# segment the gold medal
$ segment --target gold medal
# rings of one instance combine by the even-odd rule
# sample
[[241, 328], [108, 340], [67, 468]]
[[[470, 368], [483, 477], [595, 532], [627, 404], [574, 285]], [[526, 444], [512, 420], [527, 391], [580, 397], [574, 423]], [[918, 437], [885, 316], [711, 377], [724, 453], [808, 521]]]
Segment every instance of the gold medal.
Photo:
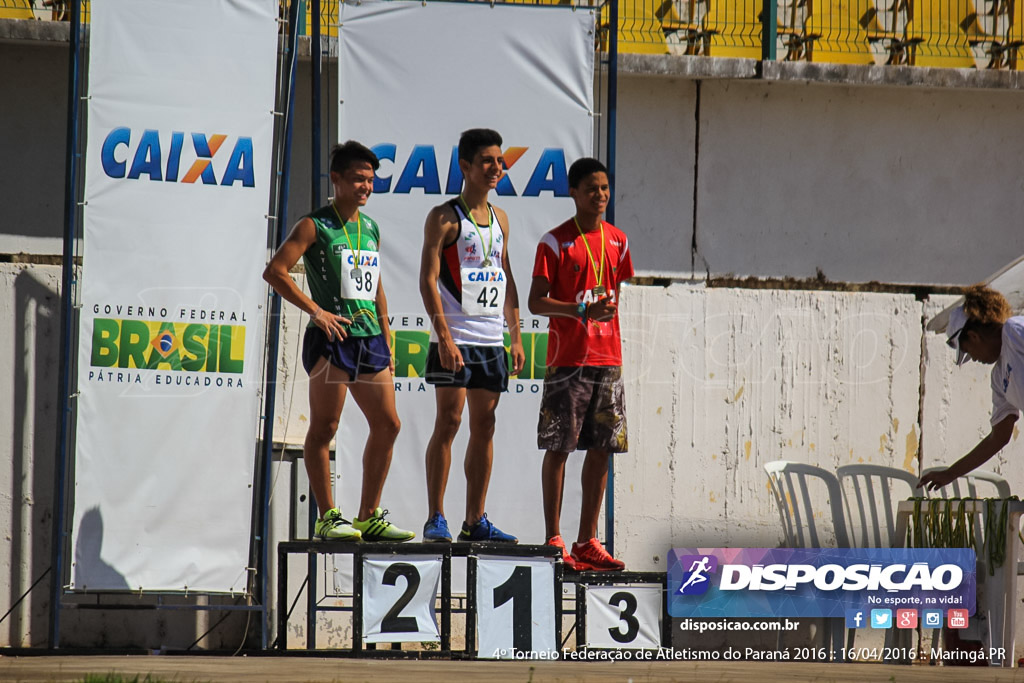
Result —
[[606, 290], [604, 286], [599, 284], [592, 289], [594, 295], [599, 298], [603, 297], [606, 293]]

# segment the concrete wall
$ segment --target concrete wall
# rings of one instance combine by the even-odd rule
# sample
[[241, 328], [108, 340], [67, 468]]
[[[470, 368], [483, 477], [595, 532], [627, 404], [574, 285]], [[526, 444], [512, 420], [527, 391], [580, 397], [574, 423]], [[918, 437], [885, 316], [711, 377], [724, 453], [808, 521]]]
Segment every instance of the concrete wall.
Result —
[[[639, 272], [681, 279], [723, 275], [808, 278], [820, 270], [832, 280], [963, 285], [981, 278], [1024, 250], [1024, 235], [1017, 220], [1024, 201], [1015, 167], [1024, 143], [1015, 133], [1022, 103], [1020, 91], [838, 86], [794, 81], [708, 80], [623, 74], [620, 80], [618, 222], [630, 235]], [[706, 288], [702, 283], [627, 288], [623, 299], [631, 452], [616, 464], [616, 546], [633, 569], [661, 569], [672, 545], [778, 545], [782, 534], [761, 465], [782, 458], [833, 468], [851, 462], [874, 462], [916, 471], [918, 454], [926, 465], [952, 461], [987, 431], [988, 369], [973, 364], [955, 371], [941, 338], [923, 333], [923, 321], [951, 301], [949, 297], [916, 298], [909, 294]], [[59, 353], [59, 267], [40, 264], [61, 251], [67, 43], [0, 42], [0, 147], [11, 161], [0, 167], [0, 320], [0, 372], [11, 380], [0, 387], [0, 457], [11, 465], [0, 473], [0, 517], [9, 531], [0, 552], [0, 606], [13, 604], [49, 566]], [[186, 647], [223, 615], [70, 611], [63, 629], [67, 645]], [[284, 322], [276, 439], [298, 443], [305, 432], [306, 389], [295, 349], [304, 322], [290, 310]], [[288, 225], [309, 205], [308, 62], [300, 65], [294, 163]], [[46, 640], [47, 579], [0, 626], [0, 645], [40, 645]], [[285, 538], [290, 464], [275, 465], [274, 540]], [[246, 636], [246, 617], [235, 614], [217, 628], [198, 647], [236, 647]], [[991, 465], [1016, 483], [1024, 474], [1018, 438]], [[333, 132], [333, 74], [327, 69], [324, 129]], [[35, 264], [3, 263], [24, 252]], [[344, 634], [325, 624], [325, 638]], [[301, 618], [292, 635], [302, 636]]]
[[774, 547], [782, 542], [781, 529], [762, 465], [771, 460], [795, 460], [831, 469], [846, 463], [871, 462], [916, 471], [921, 306], [907, 295], [720, 289], [675, 285], [667, 288], [631, 287], [623, 297], [623, 308], [629, 311], [624, 343], [630, 391], [631, 455], [616, 461], [617, 547], [634, 567], [650, 570], [663, 565], [665, 548], [676, 546]]
[[0, 186], [3, 190], [3, 199], [0, 203], [0, 254], [60, 254], [62, 250], [66, 144], [68, 44], [33, 42], [8, 43], [0, 41], [0, 146], [5, 162], [0, 165]]
[[1024, 195], [1017, 162], [1024, 150], [1024, 139], [1015, 133], [1024, 108], [1024, 92], [1010, 91], [838, 86], [804, 82], [741, 80], [688, 80], [630, 75], [620, 85], [616, 221], [630, 232], [638, 270], [647, 274], [702, 277], [723, 275], [810, 278], [822, 271], [831, 281], [954, 284], [979, 281], [1024, 251]]
[[[919, 467], [942, 465], [957, 459], [987, 433], [990, 408], [989, 367], [971, 363], [957, 370], [942, 337], [922, 331], [922, 320], [955, 300], [949, 296], [920, 301], [909, 295], [708, 288], [674, 284], [668, 287], [629, 287], [623, 295], [624, 343], [631, 453], [616, 460], [616, 547], [630, 566], [645, 570], [663, 567], [665, 549], [676, 546], [772, 547], [783, 544], [782, 530], [762, 465], [773, 460], [790, 460], [833, 470], [845, 464], [873, 463], [919, 473]], [[1024, 449], [1016, 431], [1012, 442], [988, 466], [1013, 482], [1024, 480]], [[819, 520], [832, 529], [823, 491], [815, 500]], [[921, 379], [922, 350], [926, 356], [924, 384]]]
[[[0, 528], [5, 529], [4, 542], [0, 546], [0, 601], [5, 611], [50, 567], [50, 545], [53, 509], [54, 454], [56, 450], [58, 356], [60, 344], [60, 301], [57, 294], [61, 268], [6, 264], [0, 264], [0, 348], [0, 366], [6, 379], [0, 386], [0, 460], [6, 464], [0, 471]], [[0, 645], [45, 645], [48, 619], [48, 579], [0, 626]]]

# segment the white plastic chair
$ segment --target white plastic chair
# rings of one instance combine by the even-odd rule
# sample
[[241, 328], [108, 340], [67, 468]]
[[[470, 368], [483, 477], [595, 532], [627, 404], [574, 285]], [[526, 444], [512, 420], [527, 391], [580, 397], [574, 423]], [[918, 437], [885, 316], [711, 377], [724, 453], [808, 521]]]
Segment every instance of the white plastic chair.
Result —
[[854, 464], [838, 467], [837, 472], [847, 516], [848, 531], [855, 547], [876, 548], [892, 547], [894, 538], [896, 521], [896, 509], [899, 501], [912, 497], [924, 497], [924, 491], [917, 486], [919, 477], [902, 469], [870, 464]]
[[831, 519], [837, 547], [851, 548], [842, 507], [842, 492], [837, 477], [830, 472], [815, 466], [788, 461], [772, 461], [764, 465], [779, 512], [787, 545], [796, 548], [821, 548], [824, 534], [815, 517], [811, 494], [814, 478], [825, 486], [831, 513]]
[[[1002, 476], [994, 472], [982, 470], [974, 470], [932, 493], [930, 497], [949, 498], [984, 498], [989, 497], [1008, 498], [1012, 495], [1009, 482]], [[946, 469], [944, 466], [924, 468], [922, 475]], [[995, 491], [988, 490], [991, 486]]]
[[[920, 497], [924, 495], [923, 490], [917, 487], [918, 477], [906, 471], [891, 467], [869, 464], [853, 464], [837, 468], [837, 475], [842, 493], [847, 516], [848, 530], [855, 547], [880, 548], [892, 547], [895, 536], [896, 516], [898, 501], [911, 497]], [[910, 647], [911, 641], [907, 634], [887, 632], [885, 638], [886, 647], [898, 643]], [[849, 643], [852, 647], [852, 630]]]
[[[824, 485], [831, 513], [832, 526], [837, 548], [851, 548], [844, 518], [842, 504], [842, 494], [838, 479], [829, 471], [810, 465], [788, 461], [772, 461], [764, 465], [780, 516], [787, 546], [797, 548], [820, 548], [825, 537], [825, 529], [819, 529], [819, 522], [815, 516], [811, 489]], [[832, 652], [843, 650], [844, 618], [833, 618], [825, 629], [826, 639], [825, 647]], [[855, 631], [850, 629], [846, 649], [852, 648]], [[840, 657], [839, 661], [845, 661], [845, 657]]]

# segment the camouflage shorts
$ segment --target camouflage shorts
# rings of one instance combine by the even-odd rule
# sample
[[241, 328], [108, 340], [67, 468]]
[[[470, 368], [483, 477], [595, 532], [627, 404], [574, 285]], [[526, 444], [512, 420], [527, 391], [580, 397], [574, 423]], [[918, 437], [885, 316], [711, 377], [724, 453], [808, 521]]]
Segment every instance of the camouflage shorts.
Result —
[[623, 382], [621, 376], [621, 367], [582, 366], [578, 367], [549, 367], [545, 376], [538, 429], [538, 446], [542, 449], [560, 452], [595, 449], [615, 453], [628, 451]]

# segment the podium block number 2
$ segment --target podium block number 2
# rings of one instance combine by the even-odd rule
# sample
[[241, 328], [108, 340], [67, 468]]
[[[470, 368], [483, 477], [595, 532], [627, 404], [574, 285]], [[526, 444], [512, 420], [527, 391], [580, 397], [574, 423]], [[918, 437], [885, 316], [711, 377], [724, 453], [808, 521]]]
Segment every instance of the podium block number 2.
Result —
[[366, 642], [440, 642], [436, 617], [435, 602], [441, 575], [441, 557], [401, 556], [365, 556], [363, 567], [363, 637]]
[[483, 658], [509, 659], [517, 652], [556, 651], [554, 566], [553, 561], [545, 558], [480, 558], [477, 562], [477, 595], [476, 606], [479, 629], [478, 657]]
[[405, 563], [393, 563], [384, 572], [382, 581], [383, 585], [392, 586], [396, 585], [398, 577], [404, 577], [406, 584], [405, 590], [388, 612], [384, 615], [381, 625], [381, 633], [406, 633], [419, 631], [416, 616], [400, 616], [401, 612], [413, 599], [421, 583], [420, 575], [415, 566]]
[[586, 646], [594, 648], [655, 649], [661, 645], [661, 623], [662, 587], [658, 585], [644, 586], [586, 586]]

